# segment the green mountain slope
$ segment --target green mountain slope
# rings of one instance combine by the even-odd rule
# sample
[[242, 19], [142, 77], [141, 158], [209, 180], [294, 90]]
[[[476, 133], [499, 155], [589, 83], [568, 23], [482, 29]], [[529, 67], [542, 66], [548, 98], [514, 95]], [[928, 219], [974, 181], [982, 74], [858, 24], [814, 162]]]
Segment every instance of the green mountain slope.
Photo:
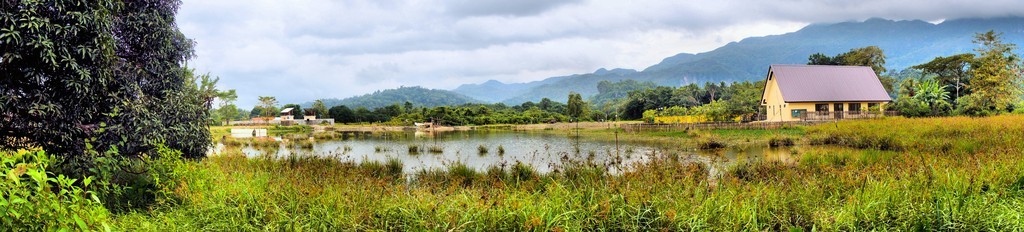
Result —
[[[371, 109], [383, 107], [394, 104], [402, 104], [409, 102], [418, 107], [431, 107], [449, 105], [460, 105], [468, 103], [478, 103], [480, 101], [461, 94], [446, 90], [428, 89], [417, 86], [413, 87], [402, 87], [395, 89], [382, 90], [369, 94], [341, 99], [323, 99], [325, 106], [330, 107], [340, 105], [345, 105], [351, 108], [364, 107]], [[301, 105], [304, 107], [309, 107], [314, 103], [308, 102]]]

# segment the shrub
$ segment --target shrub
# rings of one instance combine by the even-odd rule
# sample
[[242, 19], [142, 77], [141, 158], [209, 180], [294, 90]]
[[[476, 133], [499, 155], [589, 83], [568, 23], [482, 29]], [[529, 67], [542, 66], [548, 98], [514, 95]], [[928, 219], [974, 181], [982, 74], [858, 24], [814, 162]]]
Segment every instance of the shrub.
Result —
[[792, 138], [786, 137], [773, 137], [769, 139], [769, 146], [772, 147], [779, 147], [790, 146], [794, 145], [794, 142]]
[[2, 160], [0, 164], [0, 169], [4, 170], [4, 177], [0, 184], [0, 209], [4, 209], [0, 216], [0, 228], [7, 230], [42, 231], [69, 230], [108, 230], [109, 213], [103, 206], [97, 196], [93, 192], [84, 190], [77, 185], [87, 188], [92, 187], [93, 177], [84, 177], [81, 182], [62, 175], [52, 176], [47, 170], [52, 159], [42, 151], [20, 151], [13, 153], [0, 153]]
[[176, 171], [180, 166], [185, 165], [181, 157], [181, 152], [159, 144], [155, 150], [136, 158], [121, 158], [112, 154], [117, 152], [113, 151], [96, 159], [97, 163], [93, 169], [97, 176], [97, 194], [108, 210], [117, 213], [130, 211], [136, 209], [144, 209], [153, 206], [177, 203], [177, 199], [173, 193], [177, 186], [176, 182], [183, 174]]
[[501, 145], [500, 145], [497, 147], [498, 153], [499, 156], [504, 155], [505, 151], [504, 147]]
[[314, 146], [314, 142], [308, 139], [295, 139], [297, 140], [292, 140], [291, 146], [292, 148], [307, 149], [312, 149]]
[[429, 152], [432, 153], [443, 153], [443, 148], [439, 146], [430, 146], [428, 149]]
[[409, 145], [408, 146], [408, 151], [410, 155], [412, 155], [419, 154], [422, 150], [422, 149], [419, 145], [411, 144]]
[[697, 142], [697, 148], [703, 150], [719, 149], [723, 148], [727, 145], [717, 139], [716, 137], [712, 136], [702, 136], [704, 137], [699, 138]]
[[487, 154], [489, 150], [486, 146], [482, 145], [480, 145], [479, 144], [478, 149], [479, 154]]

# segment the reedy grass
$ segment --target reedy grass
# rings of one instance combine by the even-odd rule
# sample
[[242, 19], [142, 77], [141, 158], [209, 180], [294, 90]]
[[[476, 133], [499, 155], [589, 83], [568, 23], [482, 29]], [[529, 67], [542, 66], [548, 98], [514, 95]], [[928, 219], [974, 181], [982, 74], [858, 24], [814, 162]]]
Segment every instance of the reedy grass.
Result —
[[[423, 170], [410, 174], [402, 174], [401, 162], [355, 164], [328, 158], [300, 157], [290, 161], [227, 155], [211, 157], [181, 167], [183, 187], [174, 190], [182, 204], [116, 216], [116, 225], [127, 230], [457, 230], [485, 231], [560, 230], [569, 231], [592, 230], [832, 230], [1018, 230], [1024, 227], [1024, 164], [1023, 133], [1003, 130], [1020, 129], [1022, 118], [1001, 116], [992, 118], [928, 119], [886, 119], [875, 121], [845, 122], [808, 128], [810, 136], [843, 138], [833, 146], [803, 146], [794, 163], [746, 160], [722, 168], [689, 161], [684, 155], [670, 154], [632, 165], [621, 174], [609, 174], [605, 165], [570, 164], [543, 175], [523, 163], [477, 171], [457, 162], [444, 169]], [[861, 149], [849, 148], [884, 140], [888, 138], [901, 149]], [[938, 139], [942, 133], [960, 133], [962, 141], [954, 142]], [[892, 127], [894, 136], [872, 130]], [[935, 128], [950, 123], [962, 128]], [[947, 150], [940, 147], [947, 143], [953, 144]]]
[[408, 153], [411, 155], [415, 155], [420, 153], [424, 150], [419, 145], [413, 144], [411, 144], [407, 146], [408, 148]]
[[478, 146], [478, 152], [479, 154], [484, 155], [488, 153], [489, 151], [489, 149], [485, 146], [481, 144], [481, 145]]

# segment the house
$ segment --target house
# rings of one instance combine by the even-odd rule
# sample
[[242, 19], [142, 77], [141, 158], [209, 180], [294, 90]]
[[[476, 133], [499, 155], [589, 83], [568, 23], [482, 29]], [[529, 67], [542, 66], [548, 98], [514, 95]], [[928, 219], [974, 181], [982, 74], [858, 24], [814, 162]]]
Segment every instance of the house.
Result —
[[885, 105], [892, 100], [871, 67], [863, 66], [792, 65], [782, 65], [776, 64], [769, 67], [764, 91], [762, 95], [761, 104], [764, 108], [767, 121], [796, 121], [827, 120], [874, 117], [883, 114]]
[[290, 113], [292, 112], [293, 108], [289, 107], [284, 109], [280, 112], [280, 120], [283, 121], [287, 121], [294, 120], [294, 116]]

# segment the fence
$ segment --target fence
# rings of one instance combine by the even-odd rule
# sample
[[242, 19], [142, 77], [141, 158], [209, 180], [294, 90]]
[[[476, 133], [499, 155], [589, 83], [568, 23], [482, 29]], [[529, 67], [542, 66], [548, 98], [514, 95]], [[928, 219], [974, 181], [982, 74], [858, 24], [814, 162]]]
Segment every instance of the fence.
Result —
[[842, 112], [808, 112], [800, 117], [802, 121], [774, 122], [759, 121], [747, 122], [716, 122], [694, 123], [678, 123], [672, 124], [650, 123], [624, 124], [619, 127], [628, 132], [655, 131], [703, 130], [726, 129], [773, 129], [789, 127], [812, 125], [831, 122], [838, 120], [850, 120], [879, 118], [889, 116], [899, 116], [898, 112], [894, 111], [876, 112], [863, 112], [846, 111]]
[[620, 125], [621, 128], [628, 132], [657, 131], [670, 131], [693, 130], [735, 129], [773, 129], [798, 126], [819, 124], [829, 122], [827, 121], [791, 121], [789, 122], [752, 122], [748, 123], [730, 122], [718, 122], [696, 123], [661, 124], [646, 123], [626, 124]]
[[805, 121], [827, 121], [838, 120], [861, 119], [867, 119], [878, 118], [888, 116], [897, 116], [900, 114], [896, 111], [843, 111], [836, 112], [834, 111], [825, 111], [821, 112], [806, 112], [797, 117]]
[[265, 125], [281, 125], [285, 126], [294, 125], [310, 125], [310, 126], [323, 124], [334, 125], [334, 119], [317, 119], [305, 120], [301, 119], [291, 120], [285, 120], [275, 119], [273, 120], [257, 120], [235, 121], [230, 121], [228, 125], [235, 126], [242, 126]]

